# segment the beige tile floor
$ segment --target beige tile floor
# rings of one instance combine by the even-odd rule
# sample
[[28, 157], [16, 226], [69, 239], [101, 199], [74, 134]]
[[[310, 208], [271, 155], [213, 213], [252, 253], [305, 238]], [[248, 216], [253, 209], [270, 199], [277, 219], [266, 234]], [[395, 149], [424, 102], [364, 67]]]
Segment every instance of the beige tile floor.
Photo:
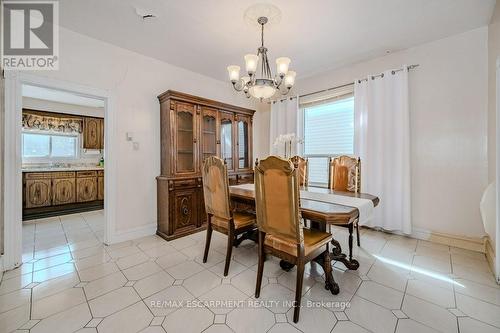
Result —
[[[247, 240], [235, 250], [228, 278], [222, 276], [226, 237], [215, 232], [208, 263], [201, 262], [205, 232], [169, 242], [152, 236], [109, 246], [102, 245], [103, 231], [103, 213], [99, 211], [41, 220], [23, 227], [24, 263], [20, 268], [6, 273], [0, 285], [0, 332], [121, 332], [369, 332], [500, 332], [500, 287], [496, 285], [483, 254], [369, 230], [362, 230], [362, 248], [356, 248], [356, 256], [362, 264], [358, 271], [348, 271], [340, 264], [335, 264], [334, 275], [341, 288], [340, 294], [334, 297], [324, 287], [321, 268], [309, 266], [304, 282], [304, 294], [300, 322], [294, 325], [291, 319], [291, 302], [294, 297], [295, 272], [282, 272], [276, 259], [267, 261], [260, 301], [268, 302], [256, 303], [253, 297], [257, 261], [255, 245]], [[336, 238], [345, 244], [347, 236], [345, 229], [335, 229]]]

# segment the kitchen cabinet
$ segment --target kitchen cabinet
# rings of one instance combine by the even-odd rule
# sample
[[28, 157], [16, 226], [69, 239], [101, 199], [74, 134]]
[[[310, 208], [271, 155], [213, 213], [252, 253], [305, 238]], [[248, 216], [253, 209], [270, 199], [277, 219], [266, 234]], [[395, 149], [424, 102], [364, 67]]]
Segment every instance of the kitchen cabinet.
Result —
[[87, 170], [83, 171], [45, 171], [37, 172], [35, 171], [23, 172], [23, 220], [74, 213], [103, 208], [104, 192], [104, 170]]
[[52, 205], [52, 182], [50, 173], [40, 173], [36, 174], [28, 175], [25, 180], [25, 208], [46, 207]]
[[85, 202], [97, 200], [98, 193], [97, 180], [97, 171], [78, 171], [76, 175], [77, 202]]
[[100, 118], [90, 117], [84, 117], [83, 126], [83, 149], [104, 149], [104, 119]]
[[99, 172], [98, 170], [98, 176], [97, 180], [98, 186], [98, 194], [97, 199], [100, 200], [104, 200], [104, 171], [100, 170]]
[[76, 200], [76, 187], [75, 172], [54, 172], [52, 178], [52, 205], [60, 205], [74, 203]]

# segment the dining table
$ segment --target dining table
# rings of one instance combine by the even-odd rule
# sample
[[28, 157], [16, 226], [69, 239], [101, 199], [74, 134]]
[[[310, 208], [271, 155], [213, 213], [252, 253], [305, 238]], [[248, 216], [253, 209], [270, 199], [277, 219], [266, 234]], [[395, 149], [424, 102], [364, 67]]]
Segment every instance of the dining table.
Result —
[[[359, 267], [359, 263], [352, 255], [353, 237], [354, 223], [359, 217], [359, 210], [355, 207], [342, 204], [323, 201], [307, 198], [300, 198], [300, 209], [301, 217], [305, 220], [310, 221], [310, 228], [317, 229], [323, 231], [330, 231], [330, 226], [346, 226], [349, 231], [349, 239], [348, 241], [349, 251], [348, 255], [342, 252], [342, 248], [340, 242], [335, 239], [335, 234], [331, 243], [333, 248], [330, 254], [331, 261], [338, 261], [344, 264], [349, 270], [357, 270]], [[230, 199], [236, 205], [242, 205], [247, 208], [255, 210], [255, 189], [254, 184], [229, 185]], [[302, 193], [307, 192], [314, 194], [319, 194], [324, 197], [330, 195], [344, 196], [371, 200], [374, 208], [379, 204], [380, 200], [377, 196], [365, 193], [361, 193], [337, 191], [321, 187], [308, 186], [300, 188]], [[280, 264], [282, 268], [287, 270], [294, 266], [283, 261]]]

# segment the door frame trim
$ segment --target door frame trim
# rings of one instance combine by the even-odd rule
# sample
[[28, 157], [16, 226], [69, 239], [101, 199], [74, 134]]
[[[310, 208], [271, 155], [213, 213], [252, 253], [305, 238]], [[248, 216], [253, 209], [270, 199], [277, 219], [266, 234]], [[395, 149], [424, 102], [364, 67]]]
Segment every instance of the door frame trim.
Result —
[[499, 154], [500, 142], [500, 57], [498, 57], [496, 63], [496, 154], [495, 152], [496, 160], [495, 180], [496, 182], [496, 211], [495, 250], [495, 265], [494, 270], [496, 282], [500, 284], [500, 178], [500, 158]]
[[104, 101], [105, 109], [105, 153], [106, 166], [104, 208], [105, 217], [104, 244], [110, 244], [114, 242], [116, 230], [115, 226], [116, 206], [116, 161], [113, 153], [115, 145], [113, 124], [115, 124], [114, 95], [110, 91], [91, 87], [70, 82], [41, 76], [20, 71], [5, 71], [5, 117], [4, 128], [5, 132], [4, 143], [5, 147], [4, 184], [4, 261], [4, 270], [10, 270], [22, 264], [22, 173], [21, 136], [22, 110], [22, 85], [26, 84], [73, 93], [86, 97], [96, 98]]

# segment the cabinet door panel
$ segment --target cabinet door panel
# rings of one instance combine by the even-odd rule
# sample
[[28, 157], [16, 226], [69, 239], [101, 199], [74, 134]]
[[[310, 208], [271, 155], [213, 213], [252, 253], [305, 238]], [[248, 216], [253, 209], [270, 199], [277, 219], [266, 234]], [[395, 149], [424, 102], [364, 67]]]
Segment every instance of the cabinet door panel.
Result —
[[241, 170], [244, 169], [251, 169], [251, 162], [252, 140], [251, 131], [252, 133], [251, 124], [251, 117], [244, 115], [238, 115], [236, 124], [237, 132], [237, 142], [236, 153], [234, 153], [238, 156], [237, 163], [237, 169]]
[[53, 199], [52, 198], [53, 205], [59, 205], [73, 203], [76, 201], [76, 197], [75, 186], [76, 182], [75, 178], [64, 178], [62, 179], [53, 179], [52, 183]]
[[97, 180], [98, 180], [98, 200], [104, 200], [104, 176], [99, 176]]
[[104, 119], [100, 118], [102, 119], [99, 119], [100, 130], [99, 135], [99, 149], [104, 149]]
[[89, 177], [87, 178], [76, 178], [77, 186], [77, 202], [85, 202], [97, 200], [97, 177]]
[[172, 220], [172, 233], [173, 233], [180, 229], [191, 228], [195, 228], [197, 224], [198, 206], [197, 193], [198, 191], [195, 187], [194, 189], [180, 190], [175, 190], [171, 192], [171, 201], [174, 205]]
[[84, 117], [83, 142], [83, 148], [88, 149], [100, 149], [101, 124], [98, 118]]
[[218, 155], [219, 132], [218, 127], [218, 113], [217, 109], [210, 108], [206, 107], [201, 107], [201, 160], [202, 164], [207, 157], [211, 156]]
[[219, 122], [220, 132], [220, 152], [219, 156], [226, 161], [228, 171], [234, 171], [234, 144], [235, 140], [234, 129], [234, 114], [227, 112], [220, 112], [220, 118]]
[[26, 208], [43, 207], [52, 205], [51, 194], [51, 179], [42, 179], [32, 180], [26, 179]]
[[174, 155], [175, 173], [179, 175], [193, 174], [197, 172], [197, 129], [195, 105], [186, 103], [175, 103], [174, 118], [175, 127], [173, 131], [175, 143], [174, 146], [175, 148]]

